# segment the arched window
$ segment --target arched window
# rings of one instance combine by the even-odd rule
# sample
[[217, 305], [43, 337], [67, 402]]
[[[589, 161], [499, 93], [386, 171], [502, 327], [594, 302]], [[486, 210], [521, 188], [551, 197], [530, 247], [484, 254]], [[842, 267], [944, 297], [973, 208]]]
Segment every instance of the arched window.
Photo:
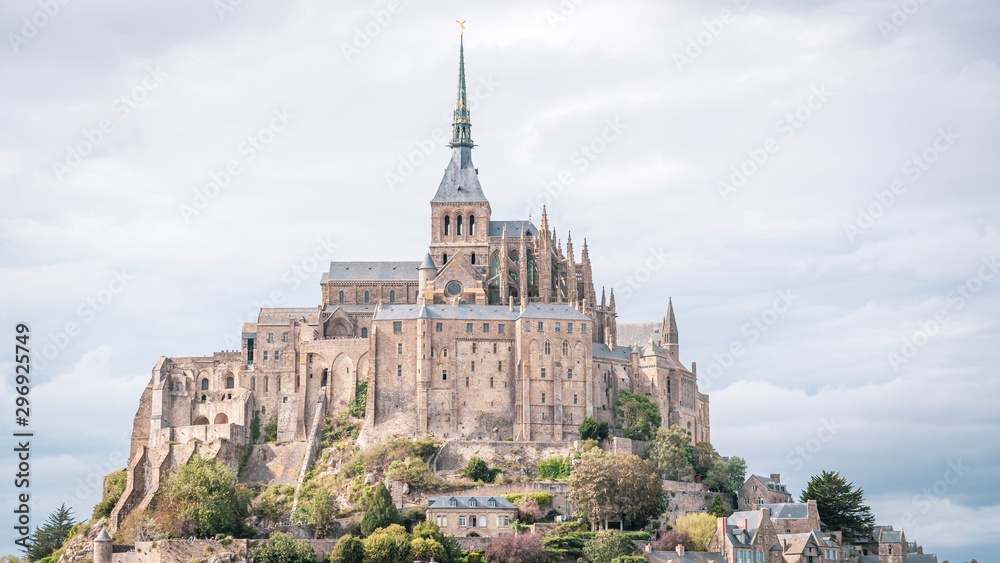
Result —
[[201, 390], [208, 390], [209, 388], [209, 382], [207, 378], [203, 378], [201, 382]]
[[548, 356], [551, 352], [551, 348], [550, 343], [546, 340], [544, 347], [544, 353]]
[[443, 227], [444, 225], [443, 232], [444, 236], [448, 236], [452, 233], [450, 232], [451, 228], [451, 223], [450, 216], [445, 215], [444, 220]]
[[233, 389], [234, 387], [234, 377], [229, 375], [226, 379], [226, 388], [229, 389]]
[[363, 327], [361, 330], [361, 337], [364, 338], [368, 338], [368, 329]]
[[470, 260], [471, 264], [475, 265], [476, 263], [476, 253], [474, 252], [472, 252], [470, 256]]
[[568, 355], [568, 343], [564, 341], [562, 344], [562, 355]]
[[460, 236], [464, 233], [462, 231], [463, 223], [463, 218], [461, 215], [457, 215], [459, 216], [456, 216], [456, 235]]
[[339, 291], [338, 299], [339, 303], [343, 304], [345, 296], [343, 291]]
[[389, 296], [389, 302], [391, 303], [395, 303], [395, 291], [393, 290], [391, 290]]
[[366, 290], [364, 293], [364, 303], [367, 304], [370, 302], [370, 295], [369, 291]]
[[442, 254], [442, 265], [443, 265], [447, 262], [448, 258], [448, 257], [447, 253], [443, 253], [445, 254]]
[[468, 221], [468, 225], [469, 235], [475, 235], [475, 216], [470, 214]]

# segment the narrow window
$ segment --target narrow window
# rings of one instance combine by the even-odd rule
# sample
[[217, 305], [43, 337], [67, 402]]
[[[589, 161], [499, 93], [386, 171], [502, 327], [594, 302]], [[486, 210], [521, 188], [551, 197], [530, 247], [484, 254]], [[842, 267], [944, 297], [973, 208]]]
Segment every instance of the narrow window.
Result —
[[[269, 390], [269, 380], [268, 376], [264, 376], [264, 393], [267, 393]], [[263, 412], [263, 407], [262, 410]]]
[[370, 302], [370, 292], [366, 290], [365, 292], [364, 290], [364, 303], [367, 304]]
[[578, 404], [578, 395], [574, 394], [573, 397], [573, 403], [574, 405]]
[[475, 235], [475, 217], [474, 215], [470, 215], [468, 221], [469, 235]]
[[546, 377], [546, 368], [542, 367], [544, 368], [541, 368], [540, 375], [542, 379], [545, 379]]
[[567, 379], [572, 379], [573, 377], [573, 372], [572, 368], [569, 368], [567, 371]]
[[475, 265], [476, 263], [476, 253], [474, 252], [472, 252], [470, 256], [470, 260], [471, 264]]
[[442, 380], [447, 380], [447, 370], [442, 370]]
[[466, 332], [468, 333], [472, 333], [473, 331], [473, 323], [467, 323], [466, 328]]
[[398, 342], [400, 343], [397, 343], [397, 354], [401, 355], [403, 352], [403, 346], [402, 342]]
[[586, 334], [587, 332], [587, 325], [585, 324], [581, 324], [580, 328], [580, 332], [583, 334]]
[[568, 343], [564, 341], [562, 344], [562, 355], [568, 355]]
[[209, 381], [207, 378], [203, 378], [201, 382], [201, 390], [208, 390], [209, 388]]
[[497, 352], [497, 343], [493, 343], [493, 353], [496, 354]]
[[442, 353], [443, 357], [447, 358], [448, 356], [448, 349], [446, 348], [444, 348]]
[[273, 343], [273, 333], [268, 333], [267, 342], [269, 343]]
[[266, 363], [268, 360], [268, 352], [266, 351], [264, 351], [262, 355], [262, 362]]
[[551, 352], [551, 347], [550, 342], [546, 341], [544, 347], [544, 353], [548, 356]]
[[541, 395], [541, 403], [544, 404], [546, 403], [546, 395], [547, 394], [543, 393]]
[[397, 377], [401, 377], [402, 375], [402, 365], [397, 365]]
[[501, 372], [503, 371], [503, 363], [502, 361], [498, 361], [498, 371]]
[[389, 296], [389, 300], [390, 304], [396, 303], [395, 302], [395, 291], [393, 290], [391, 290]]
[[447, 262], [448, 258], [448, 257], [447, 253], [443, 253], [442, 256], [442, 265], [443, 265]]
[[472, 361], [471, 363], [471, 367], [470, 371], [473, 372], [475, 371], [475, 361]]
[[402, 325], [401, 321], [394, 321], [393, 324], [393, 332], [396, 333], [401, 333], [402, 331]]
[[368, 336], [368, 329], [366, 328], [362, 328], [361, 331], [361, 337], [363, 338], [367, 338]]
[[443, 331], [443, 323], [438, 322], [435, 326], [435, 331], [439, 333]]
[[276, 390], [279, 394], [281, 390], [281, 376], [279, 375], [277, 376], [276, 377]]
[[476, 343], [472, 343], [472, 352], [474, 355], [477, 351], [477, 345]]
[[543, 332], [544, 330], [544, 323], [542, 322], [538, 322], [537, 325], [537, 331], [539, 332]]
[[505, 324], [499, 324], [498, 327], [498, 334], [505, 334]]
[[253, 377], [251, 379], [251, 389], [252, 391], [256, 391], [256, 379], [257, 378]]
[[278, 362], [280, 358], [280, 351], [277, 351], [277, 349], [274, 353], [274, 362]]
[[465, 387], [468, 388], [469, 388], [470, 384], [470, 380], [469, 377], [466, 377], [465, 380]]
[[457, 215], [459, 216], [456, 216], [456, 235], [460, 237], [463, 233], [463, 218], [461, 215]]
[[573, 331], [573, 323], [567, 323], [567, 331], [568, 333], [572, 333]]
[[339, 291], [338, 298], [338, 302], [343, 305], [345, 297], [344, 292], [344, 291]]
[[557, 333], [561, 332], [561, 323], [559, 322], [555, 322], [555, 332]]
[[446, 215], [445, 214], [444, 221], [444, 225], [443, 232], [444, 236], [448, 236], [450, 235], [450, 231], [451, 223], [450, 216]]
[[489, 382], [489, 386], [490, 388], [494, 388], [494, 378], [492, 377], [490, 377]]
[[288, 342], [288, 332], [284, 332], [282, 335], [282, 341], [284, 342]]
[[482, 328], [483, 333], [489, 333], [490, 326], [489, 323], [483, 323]]

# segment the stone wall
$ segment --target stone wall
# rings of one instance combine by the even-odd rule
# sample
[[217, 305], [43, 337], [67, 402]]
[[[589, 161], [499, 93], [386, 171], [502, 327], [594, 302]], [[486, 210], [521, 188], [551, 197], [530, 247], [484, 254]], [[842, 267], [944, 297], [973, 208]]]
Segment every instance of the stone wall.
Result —
[[502, 468], [508, 477], [524, 476], [537, 478], [537, 463], [553, 457], [565, 457], [577, 449], [578, 443], [569, 441], [555, 442], [474, 441], [463, 441], [457, 440], [447, 442], [433, 459], [433, 471], [441, 473], [460, 473], [472, 457], [481, 457], [489, 466]]
[[664, 480], [664, 488], [668, 493], [666, 511], [661, 519], [662, 525], [667, 526], [672, 526], [678, 517], [693, 512], [704, 512], [709, 509], [717, 496], [722, 496], [724, 506], [731, 510], [735, 508], [734, 495], [730, 494], [711, 492], [701, 483], [684, 482]]
[[435, 493], [422, 493], [411, 498], [418, 504], [426, 506], [428, 497], [445, 496], [498, 496], [507, 494], [539, 492], [552, 495], [552, 508], [563, 514], [571, 514], [575, 508], [568, 502], [568, 486], [566, 482], [556, 481], [527, 482], [493, 485], [487, 485], [445, 494]]

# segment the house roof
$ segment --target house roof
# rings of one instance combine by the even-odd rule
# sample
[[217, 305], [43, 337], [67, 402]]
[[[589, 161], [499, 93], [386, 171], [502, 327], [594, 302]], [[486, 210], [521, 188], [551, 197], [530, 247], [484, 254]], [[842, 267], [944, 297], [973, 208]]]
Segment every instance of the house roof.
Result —
[[646, 556], [651, 563], [725, 563], [726, 561], [723, 554], [712, 552], [687, 552], [683, 555], [679, 555], [674, 551], [665, 551], [661, 552], [651, 552]]
[[[515, 509], [517, 508], [502, 496], [441, 496], [428, 499], [428, 508], [494, 508]], [[490, 501], [494, 501], [495, 506], [491, 506]], [[474, 499], [475, 503], [471, 503]]]
[[464, 147], [453, 147], [452, 152], [452, 157], [448, 164], [438, 189], [431, 201], [433, 203], [452, 203], [479, 202], [488, 203], [478, 178], [478, 173], [472, 162], [470, 148]]
[[787, 487], [768, 476], [753, 474], [752, 477], [756, 477], [764, 485], [770, 490], [780, 492], [787, 493]]
[[318, 307], [311, 307], [307, 308], [262, 308], [258, 316], [257, 327], [271, 325], [287, 325], [290, 320], [304, 318], [307, 323], [314, 324], [318, 322], [318, 315], [319, 311]]
[[332, 280], [343, 281], [368, 281], [391, 280], [416, 281], [418, 277], [417, 269], [421, 266], [421, 262], [417, 261], [360, 261], [356, 262], [331, 262], [329, 271], [322, 275], [321, 284]]
[[627, 345], [642, 345], [649, 341], [651, 337], [655, 340], [659, 339], [660, 334], [661, 324], [654, 322], [639, 322], [635, 323], [618, 323], [617, 328], [617, 341], [622, 344]]
[[508, 237], [520, 237], [522, 232], [529, 236], [537, 236], [539, 232], [538, 228], [528, 221], [490, 221], [489, 226], [488, 235], [496, 237], [501, 236], [506, 225]]
[[592, 344], [592, 355], [596, 357], [602, 357], [623, 360], [627, 360], [631, 350], [628, 346], [617, 346], [613, 352], [606, 344], [596, 342]]

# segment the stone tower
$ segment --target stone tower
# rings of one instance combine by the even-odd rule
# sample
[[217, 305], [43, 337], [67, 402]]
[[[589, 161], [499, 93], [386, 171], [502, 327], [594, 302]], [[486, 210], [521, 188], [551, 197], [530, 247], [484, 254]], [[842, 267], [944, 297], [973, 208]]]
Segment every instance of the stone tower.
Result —
[[93, 563], [111, 563], [112, 559], [113, 546], [112, 539], [108, 534], [106, 530], [102, 529], [98, 536], [95, 539], [93, 543]]

